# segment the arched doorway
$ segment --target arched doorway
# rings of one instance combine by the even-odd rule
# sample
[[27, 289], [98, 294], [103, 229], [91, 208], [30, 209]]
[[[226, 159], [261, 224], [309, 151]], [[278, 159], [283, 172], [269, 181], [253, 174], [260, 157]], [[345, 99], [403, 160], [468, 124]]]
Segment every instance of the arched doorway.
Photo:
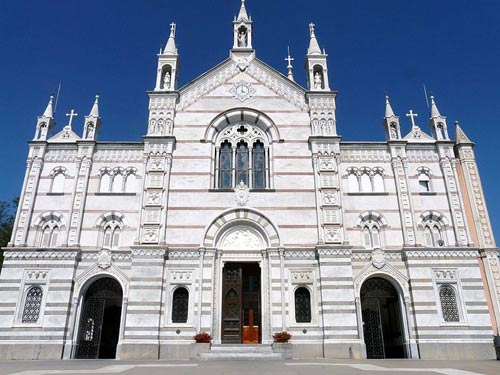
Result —
[[367, 358], [371, 359], [384, 358], [405, 358], [403, 325], [402, 322], [402, 315], [398, 292], [390, 282], [382, 278], [371, 278], [364, 282], [360, 292], [362, 313], [364, 339], [366, 347]]
[[75, 358], [80, 359], [114, 359], [116, 356], [116, 349], [118, 343], [121, 319], [122, 301], [123, 294], [121, 286], [115, 279], [107, 277], [108, 278], [102, 278], [92, 283], [87, 290], [84, 296], [82, 305], [78, 336], [78, 341], [75, 354]]

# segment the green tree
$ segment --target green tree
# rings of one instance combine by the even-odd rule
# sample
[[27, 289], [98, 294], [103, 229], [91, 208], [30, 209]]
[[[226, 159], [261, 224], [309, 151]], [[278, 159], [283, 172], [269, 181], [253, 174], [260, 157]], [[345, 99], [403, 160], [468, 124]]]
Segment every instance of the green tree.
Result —
[[3, 252], [2, 248], [7, 246], [7, 245], [10, 240], [12, 232], [15, 217], [15, 213], [18, 203], [19, 199], [17, 198], [12, 202], [0, 201], [0, 270], [3, 263]]

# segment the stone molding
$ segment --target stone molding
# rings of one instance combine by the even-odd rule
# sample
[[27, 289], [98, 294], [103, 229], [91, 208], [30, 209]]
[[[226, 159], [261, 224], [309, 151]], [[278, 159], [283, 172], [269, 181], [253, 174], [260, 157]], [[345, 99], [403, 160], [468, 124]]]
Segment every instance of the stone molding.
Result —
[[170, 260], [179, 259], [191, 259], [200, 257], [200, 251], [198, 250], [175, 250], [173, 251], [168, 251], [168, 259]]
[[403, 249], [406, 258], [464, 258], [477, 258], [479, 254], [477, 250], [461, 249], [440, 250], [434, 249]]
[[328, 249], [316, 249], [317, 253], [320, 258], [327, 257], [339, 257], [343, 258], [344, 257], [349, 257], [349, 259], [352, 255], [352, 253], [351, 249], [343, 249], [332, 248]]
[[316, 259], [316, 251], [312, 250], [285, 250], [284, 255], [285, 258], [307, 259]]
[[132, 258], [148, 258], [159, 259], [163, 259], [166, 257], [167, 251], [166, 249], [132, 249], [131, 254], [132, 254]]
[[122, 288], [123, 292], [123, 297], [128, 299], [129, 283], [129, 279], [127, 275], [118, 267], [111, 261], [110, 266], [104, 269], [97, 262], [92, 265], [79, 275], [75, 277], [74, 282], [74, 296], [81, 296], [83, 286], [90, 280], [108, 276], [115, 278], [120, 284]]
[[390, 263], [386, 263], [382, 268], [376, 268], [372, 262], [370, 262], [353, 278], [355, 293], [355, 297], [360, 297], [361, 288], [364, 282], [369, 278], [375, 276], [385, 276], [397, 282], [400, 288], [403, 292], [403, 296], [406, 298], [409, 298], [409, 278], [405, 275], [399, 270]]
[[52, 260], [65, 260], [69, 259], [76, 260], [81, 254], [81, 249], [31, 249], [33, 248], [22, 250], [16, 247], [16, 250], [7, 249], [4, 250], [4, 258], [7, 260], [45, 260], [43, 259]]

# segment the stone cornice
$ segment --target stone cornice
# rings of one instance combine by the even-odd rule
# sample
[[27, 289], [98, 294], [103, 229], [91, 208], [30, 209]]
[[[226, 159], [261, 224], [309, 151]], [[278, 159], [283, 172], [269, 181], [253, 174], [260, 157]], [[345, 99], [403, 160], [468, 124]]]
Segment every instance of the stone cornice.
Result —
[[477, 249], [472, 248], [463, 248], [441, 249], [420, 249], [404, 248], [403, 252], [406, 258], [419, 258], [423, 259], [434, 258], [477, 258], [479, 254]]
[[21, 248], [18, 247], [14, 248], [4, 248], [4, 258], [7, 260], [75, 260], [80, 257], [82, 251], [78, 248], [65, 248], [51, 249], [29, 248]]

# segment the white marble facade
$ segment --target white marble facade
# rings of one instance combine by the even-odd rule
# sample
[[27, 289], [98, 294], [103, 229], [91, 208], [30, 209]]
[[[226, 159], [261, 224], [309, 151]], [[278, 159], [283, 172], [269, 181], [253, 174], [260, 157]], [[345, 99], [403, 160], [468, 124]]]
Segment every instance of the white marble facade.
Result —
[[[208, 331], [216, 345], [222, 341], [223, 269], [227, 263], [256, 263], [260, 269], [261, 343], [271, 344], [273, 332], [290, 331], [295, 357], [362, 358], [368, 355], [364, 326], [362, 288], [368, 280], [387, 280], [395, 291], [400, 351], [405, 358], [495, 358], [493, 339], [498, 334], [500, 286], [498, 258], [471, 142], [458, 126], [456, 140], [449, 140], [445, 117], [440, 114], [433, 99], [429, 136], [414, 121], [409, 135], [402, 137], [399, 120], [387, 99], [384, 123], [388, 140], [379, 142], [344, 142], [338, 134], [335, 114], [337, 93], [329, 89], [327, 59], [318, 45], [313, 24], [306, 60], [308, 89], [295, 84], [291, 68], [287, 77], [256, 58], [252, 43], [252, 23], [243, 4], [234, 24], [235, 42], [229, 58], [183, 87], [177, 88], [179, 56], [175, 43], [175, 24], [165, 49], [159, 55], [155, 89], [150, 92], [148, 130], [142, 142], [112, 143], [96, 141], [101, 123], [97, 99], [85, 120], [82, 138], [72, 131], [72, 122], [53, 137], [48, 136], [54, 125], [52, 102], [38, 119], [35, 139], [30, 142], [26, 173], [12, 240], [5, 252], [5, 262], [0, 278], [0, 358], [76, 358], [85, 292], [98, 280], [108, 277], [118, 281], [122, 294], [117, 358], [188, 358], [194, 333]], [[174, 292], [181, 287], [188, 291], [187, 316], [183, 323], [173, 322]], [[310, 300], [310, 320], [297, 322], [296, 291], [306, 287]], [[246, 154], [250, 170], [234, 168]], [[237, 146], [247, 144], [241, 155]]]

